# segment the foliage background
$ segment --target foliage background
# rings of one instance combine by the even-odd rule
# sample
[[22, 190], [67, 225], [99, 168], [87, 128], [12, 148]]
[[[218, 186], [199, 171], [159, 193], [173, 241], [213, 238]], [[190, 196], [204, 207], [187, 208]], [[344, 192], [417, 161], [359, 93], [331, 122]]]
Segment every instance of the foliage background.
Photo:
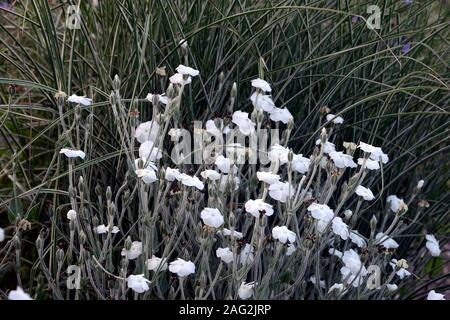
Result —
[[[243, 0], [211, 1], [115, 0], [99, 1], [96, 7], [89, 1], [80, 1], [82, 23], [80, 30], [69, 30], [64, 26], [66, 6], [78, 1], [10, 1], [8, 8], [0, 9], [0, 225], [4, 226], [17, 217], [33, 221], [24, 239], [20, 270], [32, 284], [36, 275], [34, 240], [42, 226], [52, 227], [51, 210], [58, 212], [68, 200], [64, 177], [68, 169], [57, 158], [58, 149], [66, 142], [58, 125], [58, 109], [53, 95], [58, 91], [91, 96], [95, 102], [91, 110], [83, 110], [83, 116], [90, 116], [96, 134], [90, 137], [89, 160], [79, 169], [88, 170], [96, 180], [87, 183], [119, 188], [115, 182], [124, 165], [119, 155], [121, 147], [109, 107], [109, 95], [115, 73], [120, 76], [123, 96], [129, 102], [130, 110], [136, 108], [143, 119], [150, 119], [151, 111], [143, 99], [148, 92], [164, 92], [168, 79], [155, 73], [162, 66], [169, 76], [182, 59], [178, 40], [187, 39], [189, 46], [189, 65], [201, 71], [199, 80], [192, 84], [182, 107], [183, 126], [189, 128], [194, 120], [207, 120], [213, 115], [224, 116], [231, 84], [236, 81], [238, 88], [237, 107], [249, 110], [249, 80], [257, 76], [261, 57], [265, 63], [264, 76], [274, 87], [273, 97], [278, 107], [287, 106], [296, 120], [292, 148], [297, 152], [309, 153], [317, 134], [326, 122], [320, 109], [325, 106], [346, 119], [345, 124], [338, 129], [336, 143], [361, 140], [382, 146], [392, 159], [373, 183], [381, 199], [390, 194], [407, 196], [420, 178], [426, 181], [423, 198], [430, 206], [411, 230], [410, 235], [398, 240], [404, 250], [414, 251], [424, 245], [423, 237], [415, 237], [427, 231], [438, 235], [445, 250], [444, 257], [430, 260], [418, 255], [413, 264], [419, 280], [406, 284], [400, 293], [403, 298], [423, 297], [430, 274], [440, 274], [441, 289], [448, 289], [448, 246], [450, 185], [449, 168], [449, 84], [449, 5], [444, 1], [414, 1], [410, 6], [403, 1], [327, 1], [247, 1]], [[14, 288], [14, 256], [1, 252], [0, 257], [5, 263], [0, 271], [0, 288]], [[368, 4], [377, 4], [382, 10], [381, 28], [377, 34], [367, 28], [363, 19]], [[75, 110], [63, 110], [65, 118], [73, 118]], [[410, 51], [403, 55], [402, 46], [411, 43]], [[373, 209], [386, 205], [378, 198]], [[48, 246], [58, 245], [55, 238]]]

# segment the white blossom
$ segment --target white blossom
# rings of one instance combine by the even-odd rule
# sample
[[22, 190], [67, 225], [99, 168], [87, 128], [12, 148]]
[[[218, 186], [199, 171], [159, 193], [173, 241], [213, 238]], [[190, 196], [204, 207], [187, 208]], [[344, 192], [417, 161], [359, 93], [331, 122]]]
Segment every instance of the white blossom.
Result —
[[335, 217], [332, 221], [332, 229], [334, 233], [335, 234], [340, 236], [342, 240], [347, 240], [349, 236], [349, 230], [347, 224], [344, 223], [340, 217]]
[[391, 195], [387, 197], [387, 204], [390, 210], [394, 212], [395, 213], [397, 213], [401, 211], [405, 211], [405, 213], [408, 209], [408, 207], [405, 202], [401, 199], [394, 195]]
[[243, 238], [243, 234], [242, 233], [235, 230], [232, 231], [232, 230], [225, 228], [221, 229], [223, 230], [218, 230], [217, 233], [222, 235], [225, 236], [230, 236], [230, 237], [238, 239], [238, 240]]
[[142, 123], [136, 128], [134, 137], [136, 138], [139, 143], [143, 143], [147, 141], [156, 141], [156, 140], [158, 136], [159, 126], [157, 122], [152, 120]]
[[335, 124], [343, 124], [344, 120], [342, 117], [334, 115], [335, 114], [327, 114], [326, 119], [327, 121], [331, 121]]
[[386, 287], [388, 291], [392, 292], [398, 290], [398, 286], [395, 284], [388, 284], [390, 283], [386, 284]]
[[367, 246], [366, 242], [356, 231], [352, 230], [351, 229], [349, 236], [350, 240], [360, 248], [365, 247]]
[[352, 156], [347, 154], [345, 154], [342, 152], [333, 151], [329, 153], [330, 158], [332, 159], [334, 163], [337, 168], [342, 169], [348, 167], [353, 168], [357, 167], [357, 165], [353, 160]]
[[312, 203], [312, 204], [308, 206], [307, 210], [311, 213], [312, 217], [316, 219], [321, 220], [328, 222], [332, 220], [334, 216], [334, 212], [325, 204]]
[[168, 266], [167, 260], [165, 257], [164, 259], [157, 257], [154, 255], [152, 255], [152, 258], [148, 259], [146, 264], [148, 270], [156, 272], [159, 271], [163, 271], [167, 270]]
[[140, 158], [143, 158], [148, 159], [153, 162], [162, 158], [162, 150], [154, 146], [154, 143], [151, 141], [146, 141], [140, 145], [139, 150], [139, 154]]
[[425, 182], [424, 180], [419, 180], [417, 184], [417, 188], [420, 189], [422, 188]]
[[88, 106], [92, 104], [92, 99], [88, 98], [84, 96], [79, 96], [75, 94], [70, 95], [67, 100], [69, 102], [77, 103], [86, 106]]
[[398, 243], [394, 240], [383, 233], [379, 232], [375, 237], [376, 243], [377, 245], [381, 245], [387, 249], [395, 249], [399, 247]]
[[279, 240], [281, 243], [286, 244], [286, 242], [294, 243], [296, 240], [296, 234], [288, 229], [286, 226], [275, 226], [272, 230], [272, 234], [273, 238]]
[[390, 263], [391, 267], [395, 270], [396, 275], [401, 279], [405, 279], [403, 278], [408, 277], [412, 274], [407, 270], [408, 266], [408, 265], [404, 259], [396, 260], [398, 259], [392, 259]]
[[73, 221], [71, 220], [76, 220], [77, 214], [78, 213], [74, 210], [72, 209], [68, 211], [67, 214], [67, 219]]
[[182, 173], [178, 178], [178, 179], [182, 184], [186, 186], [193, 187], [197, 188], [199, 190], [203, 190], [204, 188], [204, 184], [199, 178], [195, 176], [191, 176], [184, 173]]
[[282, 123], [287, 124], [293, 117], [289, 110], [286, 108], [279, 108], [275, 107], [270, 113], [270, 119], [275, 122], [277, 122], [281, 121]]
[[177, 180], [179, 180], [181, 176], [179, 169], [175, 168], [173, 169], [169, 167], [167, 167], [165, 171], [165, 179], [168, 181], [172, 182], [176, 179]]
[[358, 185], [355, 191], [357, 195], [361, 196], [364, 200], [370, 201], [374, 199], [375, 197], [372, 192], [369, 188], [366, 188], [360, 185]]
[[380, 169], [380, 166], [378, 161], [373, 160], [369, 159], [359, 158], [358, 160], [358, 164], [362, 166], [364, 163], [364, 168], [370, 170], [376, 170]]
[[269, 84], [269, 83], [262, 79], [258, 78], [257, 79], [251, 80], [251, 85], [256, 88], [260, 89], [265, 92], [271, 92], [272, 90]]
[[274, 199], [283, 203], [285, 203], [286, 202], [288, 197], [292, 197], [294, 195], [295, 191], [292, 186], [290, 186], [288, 182], [278, 182], [271, 184], [268, 189], [270, 197]]
[[261, 199], [251, 200], [250, 198], [245, 204], [245, 210], [253, 216], [257, 218], [263, 213], [267, 216], [271, 216], [273, 214], [274, 210], [273, 211], [273, 206], [265, 202]]
[[242, 248], [239, 256], [239, 260], [241, 264], [246, 265], [250, 264], [253, 262], [254, 258], [254, 247], [247, 243], [246, 243], [244, 247]]
[[230, 171], [231, 168], [235, 174], [237, 170], [237, 169], [233, 163], [232, 159], [226, 158], [222, 155], [218, 155], [215, 160], [215, 164], [220, 171], [226, 174], [228, 174]]
[[238, 293], [239, 298], [243, 299], [241, 300], [246, 300], [253, 296], [254, 292], [254, 290], [255, 282], [245, 283], [247, 282], [242, 282], [239, 288]]
[[383, 164], [386, 164], [389, 160], [389, 158], [387, 154], [383, 153], [382, 149], [378, 147], [375, 147], [373, 151], [371, 153], [369, 157], [373, 160], [380, 161], [380, 158]]
[[180, 64], [176, 69], [177, 72], [184, 75], [188, 75], [194, 77], [199, 75], [199, 71], [190, 67]]
[[166, 105], [169, 101], [169, 98], [164, 94], [154, 94], [148, 93], [147, 97], [146, 95], [146, 100], [147, 100], [153, 103], [153, 98], [154, 96], [158, 96], [159, 103]]
[[376, 152], [377, 148], [378, 147], [375, 147], [369, 144], [362, 142], [360, 142], [358, 146], [361, 150], [367, 153], [371, 153]]
[[158, 179], [157, 178], [155, 171], [151, 169], [136, 169], [135, 172], [138, 178], [141, 178], [142, 180], [145, 184], [149, 184], [154, 182]]
[[276, 108], [271, 96], [270, 95], [266, 95], [259, 93], [255, 92], [251, 95], [250, 99], [253, 105], [256, 109], [265, 111], [266, 112], [270, 113]]
[[227, 264], [232, 262], [234, 260], [233, 253], [228, 247], [226, 248], [218, 248], [216, 251], [216, 256], [222, 260], [223, 262]]
[[439, 245], [439, 241], [436, 239], [434, 235], [428, 234], [426, 236], [427, 243], [426, 241], [426, 247], [429, 251], [432, 256], [440, 256], [441, 252]]
[[287, 245], [286, 256], [290, 256], [294, 253], [296, 249], [295, 245], [294, 245], [290, 243]]
[[257, 179], [260, 181], [262, 181], [268, 184], [272, 184], [277, 182], [280, 180], [280, 176], [269, 172], [260, 171], [258, 172], [257, 173]]
[[191, 84], [192, 80], [191, 76], [187, 76], [186, 80], [185, 77], [183, 74], [179, 73], [176, 73], [170, 77], [169, 78], [170, 83], [174, 84], [183, 85]]
[[137, 293], [141, 293], [145, 292], [149, 290], [149, 286], [147, 285], [151, 282], [150, 281], [144, 277], [144, 274], [141, 274], [137, 275], [129, 275], [127, 279], [127, 287], [132, 289], [133, 291]]
[[436, 291], [435, 290], [431, 290], [431, 292], [430, 290], [427, 296], [427, 300], [446, 300], [444, 294], [436, 293]]
[[215, 170], [208, 169], [203, 171], [200, 174], [204, 179], [208, 179], [212, 181], [214, 181], [218, 180], [221, 176], [221, 174]]
[[279, 161], [281, 165], [285, 164], [289, 161], [288, 160], [289, 149], [282, 146], [278, 144], [273, 144], [275, 145], [272, 145], [269, 152], [268, 151], [268, 156], [271, 162], [274, 162]]
[[307, 158], [302, 156], [302, 154], [295, 154], [293, 155], [292, 164], [292, 168], [293, 170], [302, 174], [305, 174], [309, 169], [310, 163], [311, 163], [310, 159]]
[[126, 256], [128, 260], [133, 260], [140, 256], [142, 253], [142, 242], [138, 241], [133, 241], [131, 246], [130, 250], [126, 250], [125, 248], [122, 249], [121, 254], [122, 256]]
[[206, 207], [208, 208], [203, 209], [200, 214], [201, 218], [206, 225], [214, 228], [218, 228], [224, 223], [224, 219], [223, 216], [218, 209], [214, 208], [210, 208]]
[[84, 159], [86, 154], [82, 150], [78, 150], [66, 148], [62, 148], [60, 151], [60, 154], [64, 154], [66, 157], [70, 158], [74, 158], [78, 157], [82, 159]]
[[33, 300], [30, 295], [25, 292], [24, 292], [22, 288], [18, 286], [16, 289], [17, 290], [11, 290], [8, 294], [8, 299], [11, 300]]
[[[328, 141], [326, 141], [323, 147], [323, 153], [326, 154], [330, 154], [330, 153], [335, 151], [335, 144], [332, 143]], [[320, 139], [316, 140], [316, 145], [320, 145], [322, 144]]]
[[238, 126], [241, 133], [245, 135], [249, 135], [255, 132], [255, 123], [249, 119], [248, 114], [247, 112], [237, 111], [236, 110], [233, 114], [232, 118], [232, 122]]
[[191, 274], [195, 273], [195, 267], [194, 263], [190, 261], [186, 261], [180, 258], [177, 258], [177, 260], [173, 261], [169, 264], [169, 270], [170, 272], [175, 273], [180, 277], [185, 277]]
[[[110, 226], [105, 226], [103, 223], [95, 228], [96, 233], [98, 234], [102, 234], [110, 232]], [[111, 233], [114, 234], [118, 233], [120, 231], [118, 227], [117, 226], [113, 226], [111, 229]]]

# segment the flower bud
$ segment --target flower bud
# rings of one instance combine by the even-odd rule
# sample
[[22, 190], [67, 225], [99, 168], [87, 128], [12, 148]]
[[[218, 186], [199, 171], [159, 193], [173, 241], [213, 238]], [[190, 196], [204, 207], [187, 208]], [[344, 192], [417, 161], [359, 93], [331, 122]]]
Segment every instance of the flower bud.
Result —
[[56, 256], [58, 263], [62, 263], [62, 262], [64, 258], [64, 251], [60, 248], [59, 247], [56, 253]]
[[132, 245], [132, 241], [130, 236], [129, 235], [125, 241], [125, 245], [124, 243], [125, 250], [129, 251], [130, 250]]
[[321, 131], [320, 135], [320, 139], [322, 144], [326, 144], [325, 143], [327, 140], [327, 132], [325, 128], [322, 128]]
[[78, 184], [78, 189], [81, 195], [82, 192], [83, 194], [84, 188], [84, 180], [82, 176], [80, 176]]
[[106, 199], [109, 201], [111, 201], [112, 195], [112, 191], [110, 186], [108, 186], [106, 192]]
[[423, 186], [425, 181], [423, 180], [419, 180], [417, 184], [417, 189], [419, 189], [420, 190]]
[[377, 224], [377, 220], [375, 215], [373, 215], [370, 221], [370, 228], [372, 232], [375, 232]]
[[77, 196], [77, 193], [75, 189], [76, 188], [74, 188], [71, 186], [69, 186], [68, 193], [69, 193], [69, 197], [74, 198], [78, 197]]
[[237, 96], [237, 86], [236, 82], [233, 82], [233, 83], [230, 94], [231, 97], [234, 98]]
[[287, 124], [287, 128], [288, 130], [292, 130], [294, 126], [294, 121], [293, 117], [290, 117]]
[[120, 90], [121, 82], [119, 77], [117, 74], [114, 76], [113, 85], [114, 90], [118, 91]]
[[99, 184], [98, 183], [95, 187], [95, 192], [97, 196], [97, 197], [101, 198], [102, 196], [102, 192], [101, 188]]
[[234, 228], [236, 224], [236, 219], [234, 214], [232, 210], [229, 215], [228, 221], [230, 228]]
[[81, 229], [78, 236], [78, 239], [81, 245], [84, 245], [86, 243], [87, 239], [85, 234]]
[[174, 98], [173, 97], [174, 91], [174, 87], [172, 83], [171, 82], [167, 88], [166, 92], [166, 96], [170, 99]]

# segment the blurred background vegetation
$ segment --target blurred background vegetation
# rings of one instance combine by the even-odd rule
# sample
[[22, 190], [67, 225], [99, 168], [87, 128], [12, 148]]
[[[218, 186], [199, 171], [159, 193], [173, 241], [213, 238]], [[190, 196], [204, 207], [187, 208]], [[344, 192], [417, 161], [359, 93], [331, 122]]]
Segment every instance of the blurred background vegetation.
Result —
[[[382, 175], [375, 175], [368, 184], [377, 185], [381, 200], [391, 193], [406, 198], [421, 178], [425, 180], [424, 194], [414, 200], [404, 223], [413, 218], [419, 199], [429, 204], [411, 230], [411, 235], [398, 240], [406, 256], [424, 246], [424, 238], [416, 236], [427, 231], [443, 239], [444, 258], [426, 259], [421, 255], [411, 262], [419, 279], [406, 284], [401, 292], [402, 297], [415, 298], [422, 297], [430, 275], [443, 274], [436, 278], [447, 288], [448, 245], [450, 185], [449, 174], [449, 4], [444, 1], [379, 1], [321, 0], [249, 1], [245, 0], [209, 1], [120, 0], [79, 1], [81, 10], [81, 28], [73, 31], [65, 27], [67, 6], [78, 1], [13, 1], [0, 2], [0, 227], [26, 219], [32, 223], [23, 240], [22, 272], [34, 280], [35, 260], [34, 241], [41, 226], [50, 226], [60, 205], [67, 202], [67, 193], [63, 178], [67, 169], [58, 159], [58, 150], [66, 142], [59, 129], [58, 110], [54, 96], [57, 91], [90, 96], [94, 101], [93, 106], [82, 110], [82, 118], [89, 118], [97, 133], [90, 138], [88, 157], [82, 168], [98, 179], [89, 183], [118, 188], [113, 182], [121, 167], [118, 151], [121, 147], [114, 125], [109, 99], [114, 75], [120, 75], [122, 96], [129, 100], [130, 110], [137, 108], [141, 119], [151, 119], [151, 108], [142, 99], [150, 92], [164, 92], [170, 76], [180, 62], [200, 70], [199, 80], [192, 82], [182, 108], [183, 127], [190, 127], [193, 121], [225, 116], [232, 82], [238, 83], [237, 109], [251, 110], [249, 80], [257, 76], [261, 57], [265, 64], [264, 78], [272, 84], [274, 99], [278, 107], [286, 106], [296, 118], [292, 148], [299, 153], [310, 154], [319, 131], [325, 124], [323, 106], [344, 117], [345, 123], [334, 131], [335, 143], [364, 141], [382, 147], [392, 160], [384, 167]], [[13, 272], [14, 256], [1, 251], [2, 268], [0, 272], [0, 288], [14, 288], [14, 277], [7, 277]], [[374, 4], [381, 8], [381, 29], [375, 32], [366, 27], [367, 6]], [[182, 38], [189, 43], [189, 61], [183, 61], [179, 43]], [[379, 199], [369, 211], [367, 217], [386, 205]], [[63, 110], [66, 119], [75, 118], [75, 109]]]

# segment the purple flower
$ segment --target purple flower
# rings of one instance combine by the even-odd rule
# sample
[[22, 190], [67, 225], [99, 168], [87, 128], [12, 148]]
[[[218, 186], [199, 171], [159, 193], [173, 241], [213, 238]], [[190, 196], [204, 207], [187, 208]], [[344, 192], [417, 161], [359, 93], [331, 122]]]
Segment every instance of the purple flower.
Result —
[[9, 2], [5, 1], [1, 2], [0, 3], [0, 9], [11, 10], [12, 10], [12, 6]]
[[403, 55], [407, 55], [411, 48], [411, 44], [408, 42], [409, 43], [405, 43], [402, 47], [401, 52]]

